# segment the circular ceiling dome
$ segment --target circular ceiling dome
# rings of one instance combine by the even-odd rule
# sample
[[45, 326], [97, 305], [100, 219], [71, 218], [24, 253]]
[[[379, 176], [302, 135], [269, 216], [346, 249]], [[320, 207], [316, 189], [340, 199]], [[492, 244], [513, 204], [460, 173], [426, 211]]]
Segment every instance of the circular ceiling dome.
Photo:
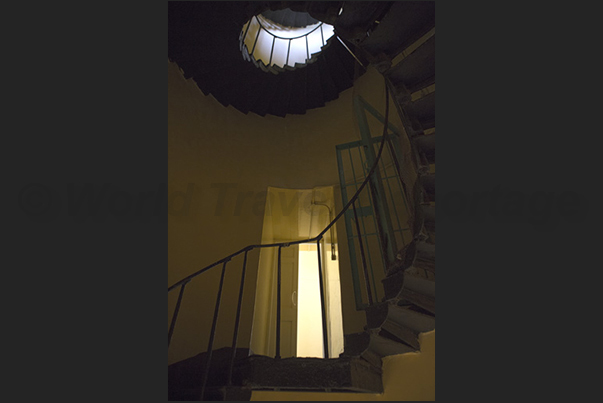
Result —
[[244, 24], [239, 38], [241, 50], [245, 59], [253, 62], [258, 67], [267, 72], [277, 73], [305, 66], [316, 61], [318, 56], [329, 43], [329, 39], [334, 35], [334, 27], [313, 18], [306, 12], [295, 12], [289, 9], [274, 11], [268, 11], [254, 16]]

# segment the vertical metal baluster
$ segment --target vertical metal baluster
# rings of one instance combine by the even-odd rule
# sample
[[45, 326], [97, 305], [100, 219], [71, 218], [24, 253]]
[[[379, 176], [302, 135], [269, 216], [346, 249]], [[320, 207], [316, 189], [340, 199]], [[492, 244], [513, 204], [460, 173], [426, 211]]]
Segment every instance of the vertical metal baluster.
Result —
[[245, 40], [248, 32], [251, 25], [252, 20], [250, 20], [245, 31], [245, 33], [242, 40], [242, 43], [245, 44]]
[[[395, 215], [398, 226], [400, 233], [402, 228], [397, 208], [396, 203], [390, 182], [390, 178], [387, 172], [387, 168], [384, 161], [383, 154], [380, 160], [380, 164], [383, 170], [384, 175], [382, 181], [386, 182], [392, 204], [391, 205]], [[404, 238], [402, 234], [402, 241], [404, 245]], [[388, 198], [384, 195], [386, 200]], [[389, 139], [387, 137], [386, 141]], [[384, 201], [387, 203], [387, 200]], [[395, 233], [395, 230], [392, 231]], [[384, 189], [385, 192], [385, 186]]]
[[305, 36], [306, 41], [307, 55], [306, 64], [310, 58], [309, 52], [308, 35]]
[[[397, 174], [398, 174], [399, 180], [401, 182], [403, 182], [402, 179], [401, 169], [399, 161], [396, 154], [396, 150], [395, 147], [392, 142], [391, 138], [388, 133], [387, 140], [387, 144], [389, 153], [391, 157], [394, 162]], [[397, 138], [394, 139], [397, 140]]]
[[291, 42], [293, 40], [289, 39], [288, 50], [287, 57], [285, 65], [288, 65], [289, 58], [290, 54]]
[[403, 180], [402, 172], [400, 163], [397, 157], [397, 146], [393, 145], [388, 135], [388, 148], [392, 157], [395, 162], [398, 176], [399, 180], [397, 182], [401, 192], [406, 213], [407, 217], [411, 217], [411, 214], [408, 205], [407, 197], [406, 192], [406, 186]]
[[269, 61], [268, 66], [270, 66], [272, 61], [274, 48], [275, 44], [276, 37], [273, 37], [273, 40], [271, 53]]
[[363, 263], [363, 268], [366, 285], [367, 293], [369, 301], [369, 305], [373, 306], [373, 298], [371, 290], [369, 276], [363, 244], [362, 240], [362, 236], [356, 208], [354, 202], [352, 204], [356, 226], [357, 234], [358, 232], [360, 250]]
[[392, 157], [398, 176], [400, 181], [402, 181], [402, 178], [400, 165], [396, 155], [395, 150], [390, 137], [388, 134], [386, 139], [388, 148], [391, 157]]
[[322, 42], [322, 46], [326, 45], [325, 44], [324, 37], [323, 29], [323, 25], [322, 23], [320, 27], [321, 29], [321, 34]]
[[276, 359], [280, 359], [280, 336], [281, 314], [281, 252], [282, 246], [278, 246], [278, 262], [277, 285], [277, 306], [276, 329]]
[[169, 347], [172, 337], [176, 322], [178, 316], [185, 287], [188, 282], [182, 284], [177, 302], [172, 320], [168, 334], [168, 347]]
[[[362, 227], [364, 231], [365, 235], [366, 245], [366, 250], [368, 257], [368, 261], [373, 280], [373, 288], [374, 294], [376, 299], [378, 299], [378, 293], [375, 285], [373, 265], [370, 245], [368, 232], [366, 228], [365, 220], [363, 218], [362, 223]], [[373, 213], [371, 217], [374, 223], [375, 233], [377, 233], [377, 224], [375, 220], [374, 213], [374, 208], [372, 204], [370, 196], [366, 199], [368, 199], [368, 208], [370, 208]], [[366, 178], [366, 173], [364, 166], [362, 163], [363, 158], [360, 147], [357, 148], [358, 153], [361, 163], [361, 167], [363, 171], [363, 182]], [[380, 236], [376, 235], [377, 240], [380, 246], [381, 244]], [[360, 208], [363, 208], [359, 197], [357, 200]], [[352, 168], [353, 174], [355, 177], [355, 170], [352, 162]], [[350, 158], [352, 158], [351, 152], [349, 149]], [[355, 189], [358, 189], [357, 185]], [[368, 189], [364, 189], [368, 192]], [[384, 266], [385, 264], [384, 260], [383, 262]]]
[[255, 40], [254, 45], [250, 54], [251, 55], [253, 56], [254, 52], [255, 49], [260, 35], [263, 27], [259, 26], [257, 35]]
[[[354, 244], [354, 233], [350, 222], [348, 226], [348, 220], [352, 221], [346, 216], [345, 222], [346, 232], [348, 236], [348, 242], [351, 242], [351, 246], [349, 252], [352, 259], [351, 271], [352, 277], [355, 303], [357, 310], [363, 309], [364, 303], [362, 300], [362, 292], [360, 286], [359, 273], [359, 269], [357, 266]], [[349, 202], [347, 187], [354, 185], [355, 189], [351, 191], [355, 196], [358, 191], [358, 185], [354, 170], [354, 165], [349, 147], [347, 147], [348, 153], [350, 160], [350, 164], [352, 168], [352, 180], [350, 185], [347, 185], [346, 176], [345, 177], [343, 158], [343, 148], [337, 152], [338, 165], [340, 173], [341, 190], [345, 206]], [[357, 202], [360, 199], [356, 199]]]
[[210, 368], [214, 340], [220, 305], [221, 297], [223, 286], [226, 266], [228, 262], [228, 260], [224, 262], [216, 301], [215, 308], [214, 316], [211, 329], [210, 338], [206, 355], [206, 360], [203, 375], [201, 387], [200, 399], [203, 400], [206, 385]]
[[323, 338], [324, 358], [329, 359], [328, 337], [327, 330], [327, 322], [326, 315], [325, 300], [324, 281], [322, 267], [322, 261], [320, 249], [320, 243], [321, 239], [317, 239], [318, 264], [319, 278], [320, 292], [321, 304], [322, 318]]
[[[376, 211], [372, 201], [373, 200], [370, 194], [371, 190], [370, 183], [368, 189], [366, 189], [369, 193], [369, 197], [367, 198], [369, 206], [373, 213], [371, 216], [373, 223], [375, 231], [375, 235], [380, 249], [383, 249], [382, 239], [379, 235], [379, 226], [378, 222], [376, 218]], [[378, 299], [378, 293], [374, 276], [374, 268], [372, 264], [372, 260], [371, 256], [368, 235], [366, 241], [367, 250], [369, 258], [370, 266], [371, 272], [370, 270], [371, 277], [373, 280], [373, 291], [376, 299]], [[387, 266], [384, 253], [379, 253], [384, 268]], [[364, 174], [363, 180], [366, 179], [366, 176], [370, 170], [365, 168], [363, 163], [362, 167]], [[361, 161], [363, 160], [361, 148], [357, 148], [359, 156]], [[363, 227], [366, 231], [363, 219]]]
[[245, 252], [241, 278], [239, 297], [235, 322], [235, 326], [232, 345], [232, 351], [229, 369], [228, 380], [228, 386], [232, 386], [232, 376], [234, 364], [236, 353], [238, 334], [240, 322], [240, 318], [244, 288], [246, 268], [247, 259], [249, 250], [245, 251]]

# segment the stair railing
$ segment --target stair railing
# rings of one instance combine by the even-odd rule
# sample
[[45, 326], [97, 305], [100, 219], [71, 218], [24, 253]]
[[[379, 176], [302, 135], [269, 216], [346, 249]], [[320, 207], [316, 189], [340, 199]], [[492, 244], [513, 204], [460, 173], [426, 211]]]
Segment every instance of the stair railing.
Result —
[[[329, 359], [328, 340], [325, 301], [325, 292], [320, 243], [324, 236], [337, 222], [350, 207], [356, 210], [356, 202], [362, 191], [368, 183], [379, 164], [385, 145], [388, 141], [389, 95], [389, 90], [386, 84], [385, 88], [386, 96], [386, 109], [384, 119], [384, 127], [383, 136], [375, 162], [371, 168], [362, 184], [341, 211], [316, 237], [304, 240], [267, 244], [250, 245], [201, 269], [177, 282], [168, 288], [168, 294], [179, 287], [178, 298], [168, 333], [168, 348], [169, 348], [179, 313], [186, 285], [192, 280], [215, 267], [221, 265], [222, 269], [211, 328], [207, 351], [204, 365], [200, 399], [203, 400], [204, 393], [209, 373], [218, 318], [227, 264], [236, 256], [244, 254], [243, 266], [232, 343], [232, 350], [229, 363], [227, 385], [232, 385], [232, 376], [235, 359], [239, 328], [248, 253], [252, 250], [266, 248], [278, 248], [276, 341], [276, 359], [280, 359], [281, 273], [281, 253], [282, 249], [290, 246], [316, 242], [317, 246], [319, 279], [322, 319], [322, 326], [324, 358]], [[371, 293], [369, 288], [366, 293]], [[367, 287], [371, 286], [367, 282]]]
[[243, 35], [240, 40], [242, 50], [246, 48], [245, 41], [253, 20], [255, 19], [259, 27], [257, 31], [253, 46], [251, 52], [248, 52], [249, 56], [253, 57], [261, 32], [264, 31], [272, 36], [272, 42], [270, 58], [267, 64], [268, 68], [272, 65], [275, 43], [277, 39], [285, 41], [288, 41], [288, 51], [285, 66], [289, 65], [289, 61], [292, 41], [298, 39], [305, 37], [306, 53], [306, 58], [304, 63], [308, 63], [311, 57], [309, 49], [308, 36], [320, 29], [322, 42], [322, 46], [324, 47], [326, 43], [324, 37], [324, 31], [323, 27], [324, 23], [320, 22], [315, 28], [305, 34], [289, 38], [279, 36], [274, 34], [262, 24], [262, 23], [256, 14], [249, 22], [244, 34]]

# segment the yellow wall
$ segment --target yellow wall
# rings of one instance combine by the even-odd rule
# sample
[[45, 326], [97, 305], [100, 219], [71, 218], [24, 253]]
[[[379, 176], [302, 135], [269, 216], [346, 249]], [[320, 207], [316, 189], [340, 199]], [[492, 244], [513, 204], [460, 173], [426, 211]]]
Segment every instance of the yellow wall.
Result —
[[[247, 246], [261, 242], [266, 189], [270, 187], [301, 189], [335, 185], [336, 212], [342, 209], [335, 146], [361, 139], [353, 111], [353, 96], [359, 94], [377, 109], [383, 111], [385, 106], [383, 79], [376, 71], [370, 70], [357, 80], [354, 87], [343, 92], [338, 99], [321, 108], [307, 111], [306, 115], [292, 115], [282, 118], [271, 116], [261, 117], [251, 113], [246, 115], [231, 107], [225, 108], [211, 96], [205, 96], [192, 80], [185, 80], [178, 66], [168, 61], [168, 191], [170, 207], [168, 218], [168, 286], [195, 271]], [[188, 284], [168, 356], [169, 364], [206, 351], [221, 267], [215, 267]], [[214, 348], [231, 346], [242, 262], [241, 256], [227, 265], [222, 303]], [[344, 237], [339, 245], [344, 329], [345, 334], [362, 331], [366, 322], [364, 313], [356, 311], [355, 307], [347, 244]], [[249, 253], [247, 280], [244, 296], [239, 346], [249, 347], [259, 251]], [[176, 303], [178, 289], [168, 294], [168, 327]], [[214, 186], [232, 186], [222, 201], [219, 196], [220, 189]], [[397, 127], [401, 127], [392, 103], [390, 117]], [[341, 219], [336, 229], [342, 238], [346, 230]], [[371, 128], [378, 134], [381, 129], [379, 123], [370, 119]]]
[[435, 331], [420, 335], [421, 352], [411, 353], [383, 358], [383, 376], [384, 394], [335, 393], [293, 392], [281, 392], [253, 391], [251, 401], [258, 401], [435, 401]]
[[[353, 91], [358, 91], [377, 107], [383, 92], [381, 78], [375, 71], [360, 78], [357, 85], [360, 90], [349, 89], [325, 107], [308, 111], [305, 115], [293, 115], [282, 118], [271, 116], [261, 117], [251, 113], [246, 115], [231, 107], [225, 108], [211, 96], [205, 96], [191, 80], [185, 80], [178, 66], [168, 61], [168, 191], [171, 212], [168, 216], [168, 285], [248, 245], [260, 243], [265, 200], [261, 196], [269, 186], [291, 189], [335, 185], [339, 182], [335, 150], [335, 145], [361, 139], [353, 114], [352, 103]], [[221, 268], [217, 267], [187, 285], [182, 307], [168, 356], [168, 362], [172, 363], [204, 351], [207, 345]], [[230, 346], [243, 257], [231, 262], [227, 269], [221, 314], [215, 348]], [[346, 245], [340, 242], [345, 333], [361, 331], [364, 324], [364, 313], [355, 311]], [[255, 278], [259, 253], [254, 252], [249, 255], [248, 280], [246, 284], [239, 346], [249, 346]], [[177, 299], [177, 291], [168, 295], [168, 325]], [[221, 202], [216, 184], [235, 186]], [[235, 215], [238, 194], [242, 196], [252, 194], [241, 201], [240, 215]], [[341, 210], [341, 195], [336, 186], [336, 210]], [[338, 234], [345, 234], [345, 228], [339, 225]], [[216, 207], [224, 209], [217, 215]]]
[[[225, 108], [210, 96], [203, 95], [192, 81], [184, 79], [177, 65], [168, 62], [168, 190], [170, 205], [168, 220], [168, 285], [172, 284], [189, 274], [248, 245], [260, 243], [265, 201], [261, 195], [269, 186], [287, 188], [309, 188], [339, 184], [335, 151], [335, 145], [361, 139], [352, 110], [352, 95], [359, 94], [380, 111], [384, 110], [384, 93], [382, 76], [371, 70], [357, 81], [355, 87], [342, 93], [339, 99], [329, 103], [323, 108], [308, 111], [305, 115], [282, 118], [269, 116], [245, 115], [231, 107]], [[421, 336], [422, 352], [386, 358], [384, 362], [384, 381], [385, 391], [384, 395], [263, 392], [254, 392], [252, 400], [435, 400], [435, 332]], [[221, 268], [216, 267], [189, 284], [168, 357], [169, 364], [206, 350], [214, 307], [216, 290]], [[216, 348], [230, 346], [242, 258], [228, 265], [221, 316], [215, 344]], [[355, 310], [349, 266], [347, 244], [343, 240], [340, 244], [340, 256], [344, 330], [345, 334], [361, 331], [365, 323], [364, 314]], [[259, 253], [250, 253], [239, 345], [246, 347], [249, 343], [256, 272]], [[219, 190], [211, 184], [232, 184], [233, 188], [218, 206]], [[251, 193], [240, 205], [240, 215], [235, 215], [237, 193]], [[177, 292], [171, 292], [168, 299], [168, 323], [175, 304]], [[336, 185], [336, 211], [341, 209], [341, 195]], [[397, 127], [401, 127], [392, 103], [391, 118]], [[380, 131], [378, 123], [369, 119], [372, 130]], [[340, 224], [337, 229], [341, 237], [346, 231]], [[223, 207], [222, 214], [217, 214], [216, 207]]]

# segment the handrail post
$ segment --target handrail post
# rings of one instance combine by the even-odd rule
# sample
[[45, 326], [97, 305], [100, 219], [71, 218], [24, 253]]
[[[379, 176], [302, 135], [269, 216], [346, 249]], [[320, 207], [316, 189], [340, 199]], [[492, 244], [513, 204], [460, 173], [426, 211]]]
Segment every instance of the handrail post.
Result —
[[188, 281], [181, 285], [179, 296], [177, 302], [172, 320], [170, 326], [170, 328], [168, 334], [168, 347], [170, 345], [177, 318], [179, 313], [180, 308], [182, 299], [183, 297], [184, 289]]
[[[367, 163], [373, 165], [373, 168], [367, 175], [370, 184], [369, 189], [377, 221], [377, 227], [379, 236], [381, 240], [382, 255], [385, 259], [385, 267], [394, 261], [397, 250], [395, 237], [393, 233], [388, 203], [383, 197], [385, 193], [378, 164], [381, 159], [381, 153], [377, 158], [373, 145], [371, 132], [366, 113], [357, 97], [354, 100], [354, 107], [357, 118], [364, 147], [364, 153]], [[384, 127], [384, 135], [381, 141], [382, 145], [379, 152], [382, 153], [387, 138], [386, 133], [388, 126], [386, 121]], [[386, 87], [386, 108], [389, 108], [389, 94]]]
[[249, 250], [246, 250], [245, 252], [241, 278], [239, 297], [235, 322], [235, 327], [233, 337], [232, 347], [232, 351], [229, 369], [228, 380], [228, 386], [232, 386], [232, 376], [234, 364], [236, 353], [238, 334], [240, 322], [240, 318], [244, 288], [245, 281], [246, 267], [248, 254]]
[[285, 65], [288, 65], [289, 57], [290, 56], [291, 42], [293, 40], [289, 39], [288, 50], [287, 57]]
[[242, 39], [242, 42], [244, 45], [246, 37], [248, 32], [251, 25], [251, 20], [250, 20], [245, 31], [245, 33]]
[[309, 61], [310, 57], [309, 52], [308, 35], [305, 36], [305, 38], [307, 51], [307, 55], [306, 64]]
[[[250, 54], [251, 55], [253, 56], [259, 37], [261, 33], [262, 27], [260, 23], [258, 30], [254, 44], [254, 45]], [[258, 19], [258, 23], [259, 25], [259, 21]], [[256, 19], [257, 21], [257, 16]]]
[[273, 56], [274, 49], [276, 37], [273, 37], [273, 41], [272, 46], [271, 53], [268, 65], [269, 66], [271, 65]]
[[321, 306], [322, 320], [323, 340], [324, 358], [328, 359], [329, 357], [328, 335], [327, 332], [327, 324], [325, 302], [324, 278], [323, 274], [322, 265], [322, 259], [320, 247], [321, 237], [317, 241], [318, 266]]
[[358, 58], [349, 48], [338, 35], [335, 35], [339, 41], [345, 48], [362, 67], [366, 70], [366, 66], [362, 63], [361, 62]]
[[[323, 275], [320, 243], [323, 237], [348, 210], [351, 206], [355, 209], [355, 203], [361, 192], [369, 182], [370, 178], [376, 170], [386, 143], [389, 113], [389, 89], [386, 85], [386, 108], [384, 124], [384, 133], [379, 150], [372, 167], [352, 198], [346, 204], [338, 214], [317, 237], [307, 240], [283, 243], [251, 245], [229, 256], [199, 270], [174, 284], [168, 288], [168, 293], [177, 287], [181, 287], [175, 314], [173, 318], [168, 335], [168, 347], [176, 320], [186, 284], [196, 277], [208, 270], [223, 263], [219, 287], [206, 358], [201, 388], [201, 401], [203, 398], [210, 368], [216, 329], [227, 263], [234, 257], [245, 252], [238, 307], [237, 312], [237, 322], [233, 339], [233, 351], [236, 351], [236, 343], [240, 318], [240, 311], [242, 300], [242, 293], [244, 288], [245, 270], [248, 252], [255, 248], [278, 247], [278, 270], [277, 337], [277, 358], [280, 358], [280, 332], [281, 288], [281, 253], [283, 247], [316, 241], [317, 245], [319, 280], [321, 302], [324, 357], [329, 359], [328, 333], [325, 300], [325, 275]], [[232, 369], [229, 378], [232, 374]]]
[[220, 280], [219, 288], [216, 301], [214, 315], [210, 335], [210, 339], [208, 344], [208, 348], [206, 354], [206, 359], [201, 386], [200, 400], [204, 400], [204, 394], [209, 372], [210, 368], [213, 349], [213, 345], [215, 336], [216, 328], [219, 312], [221, 297], [223, 286], [226, 266], [229, 260], [224, 261], [224, 262]]

